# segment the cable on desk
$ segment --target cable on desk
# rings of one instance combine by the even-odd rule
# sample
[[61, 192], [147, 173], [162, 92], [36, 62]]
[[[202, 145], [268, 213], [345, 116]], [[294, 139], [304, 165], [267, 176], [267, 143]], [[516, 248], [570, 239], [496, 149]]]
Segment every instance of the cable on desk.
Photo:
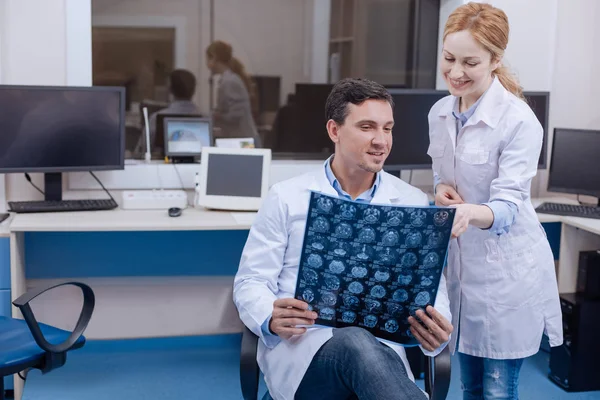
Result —
[[104, 186], [102, 183], [93, 172], [94, 171], [89, 171], [90, 173], [100, 185], [105, 192], [109, 195], [110, 199], [114, 201], [116, 204], [116, 202], [113, 197], [110, 193]]
[[31, 178], [29, 174], [28, 173], [24, 173], [26, 180], [36, 189], [43, 195], [45, 195], [44, 191], [43, 191], [37, 186], [33, 183]]

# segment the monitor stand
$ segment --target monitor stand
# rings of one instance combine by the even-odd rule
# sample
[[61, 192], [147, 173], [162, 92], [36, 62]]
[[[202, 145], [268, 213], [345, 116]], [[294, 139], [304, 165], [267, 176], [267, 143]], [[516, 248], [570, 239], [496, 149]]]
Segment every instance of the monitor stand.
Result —
[[58, 172], [54, 172], [52, 173], [44, 173], [44, 192], [46, 201], [62, 201], [62, 173]]

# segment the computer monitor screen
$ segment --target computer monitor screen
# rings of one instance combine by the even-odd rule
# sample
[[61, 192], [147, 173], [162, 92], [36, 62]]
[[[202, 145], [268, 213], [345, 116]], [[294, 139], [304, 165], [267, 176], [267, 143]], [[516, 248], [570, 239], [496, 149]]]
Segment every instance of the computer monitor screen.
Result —
[[124, 122], [125, 92], [123, 87], [56, 87], [10, 86], [0, 85], [0, 173], [23, 172], [56, 172], [118, 169], [124, 168], [125, 127]]
[[538, 169], [547, 169], [547, 145], [548, 131], [549, 109], [549, 92], [524, 92], [523, 94], [527, 103], [533, 111], [543, 128], [543, 139], [541, 152], [538, 163]]
[[172, 157], [177, 156], [200, 156], [202, 148], [206, 146], [211, 146], [212, 141], [211, 126], [210, 119], [206, 118], [180, 117], [172, 118], [168, 117], [163, 120], [165, 140], [166, 145], [165, 152], [166, 156]]
[[202, 147], [202, 156], [198, 205], [210, 208], [232, 210], [258, 210], [268, 190], [268, 180], [270, 173], [271, 150], [267, 149], [246, 149]]
[[555, 128], [550, 163], [548, 186], [548, 191], [590, 195], [600, 197], [600, 131], [592, 130], [582, 130]]
[[432, 106], [439, 100], [449, 94], [444, 91], [415, 89], [388, 89], [395, 103], [394, 111], [393, 146], [384, 166], [384, 170], [397, 172], [403, 169], [431, 169], [431, 159], [427, 154], [429, 143], [429, 133], [428, 114]]
[[279, 121], [283, 128], [275, 132], [274, 145], [273, 149], [276, 154], [282, 156], [292, 156], [296, 158], [324, 159], [333, 153], [334, 146], [328, 135], [326, 127], [326, 113], [325, 108], [326, 102], [333, 85], [329, 84], [298, 83], [295, 87], [294, 101], [289, 110], [285, 114], [281, 113], [280, 117], [285, 116], [286, 121]]

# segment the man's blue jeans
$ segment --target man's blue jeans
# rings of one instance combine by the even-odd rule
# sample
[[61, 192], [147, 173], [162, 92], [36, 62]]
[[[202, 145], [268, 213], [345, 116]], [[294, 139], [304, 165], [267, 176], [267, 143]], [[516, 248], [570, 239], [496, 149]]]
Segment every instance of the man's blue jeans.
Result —
[[362, 328], [350, 327], [346, 328], [334, 329], [332, 338], [322, 346], [313, 359], [295, 395], [295, 400], [317, 400], [321, 399], [334, 400], [358, 399], [365, 400], [378, 399], [393, 400], [398, 399], [417, 400], [426, 399], [425, 395], [408, 377], [402, 360], [391, 348], [381, 343], [370, 333]]
[[518, 391], [519, 373], [524, 359], [504, 360], [498, 360], [476, 357], [460, 353], [459, 356], [461, 371], [461, 380], [463, 392], [463, 400], [497, 400], [501, 399], [512, 400], [518, 400]]

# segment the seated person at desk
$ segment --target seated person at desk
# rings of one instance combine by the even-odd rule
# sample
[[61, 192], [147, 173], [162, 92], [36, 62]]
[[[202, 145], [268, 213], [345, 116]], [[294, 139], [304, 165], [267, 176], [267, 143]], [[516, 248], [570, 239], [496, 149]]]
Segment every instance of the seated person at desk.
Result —
[[[196, 115], [200, 114], [200, 110], [192, 100], [195, 93], [196, 85], [196, 79], [192, 73], [183, 69], [178, 69], [171, 72], [169, 79], [169, 87], [173, 100], [168, 107], [154, 113], [149, 118], [149, 133], [152, 152], [159, 152], [163, 149], [156, 149], [152, 146], [156, 144], [156, 135], [157, 115], [162, 114], [185, 114]], [[134, 151], [134, 157], [138, 158], [142, 157], [146, 150], [145, 130], [140, 137]]]
[[[311, 190], [366, 203], [427, 206], [429, 202], [426, 193], [381, 170], [392, 146], [393, 101], [389, 93], [378, 83], [360, 79], [345, 79], [335, 84], [326, 103], [327, 131], [335, 146], [335, 154], [317, 170], [274, 185], [258, 213], [248, 237], [234, 282], [233, 297], [241, 319], [250, 330], [260, 337], [257, 360], [266, 380], [270, 393], [276, 400], [283, 399], [426, 399], [424, 395], [416, 385], [402, 346], [379, 339], [366, 330], [356, 327], [334, 329], [326, 327], [310, 327], [318, 315], [308, 309], [308, 304], [294, 298], [295, 288]], [[452, 327], [445, 280], [442, 275], [435, 307], [427, 307], [428, 316], [420, 309], [416, 314], [423, 324], [413, 317], [409, 318], [412, 334], [418, 339], [425, 354], [435, 356], [441, 352], [450, 338]]]

